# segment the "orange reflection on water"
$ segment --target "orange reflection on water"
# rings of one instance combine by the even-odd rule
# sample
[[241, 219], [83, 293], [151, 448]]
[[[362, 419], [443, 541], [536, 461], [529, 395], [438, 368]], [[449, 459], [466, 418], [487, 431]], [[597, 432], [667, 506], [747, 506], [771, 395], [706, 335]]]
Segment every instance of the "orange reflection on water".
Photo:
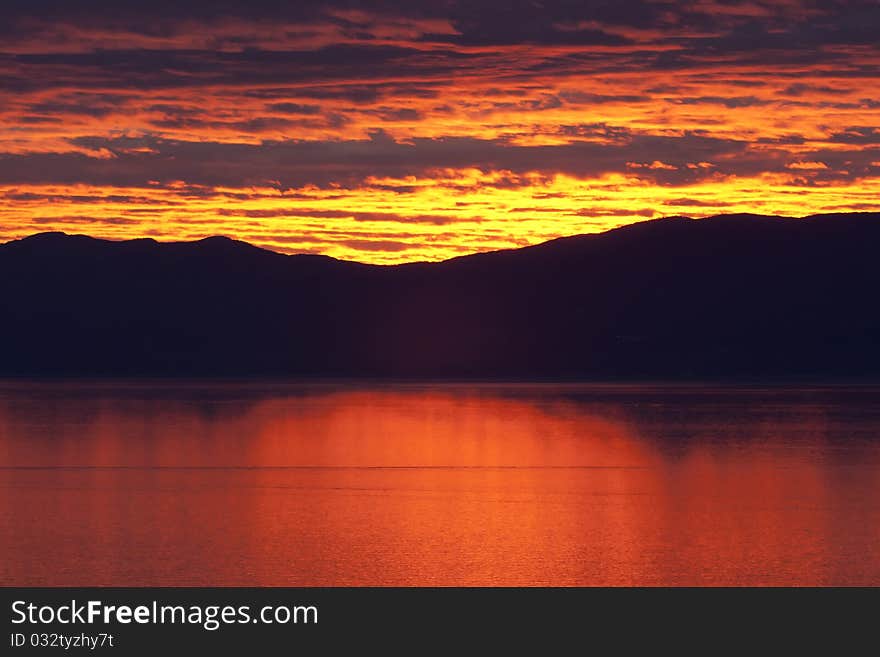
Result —
[[376, 386], [249, 384], [71, 384], [0, 385], [0, 583], [26, 585], [450, 585], [880, 584], [880, 460], [878, 391], [867, 389], [754, 390], [643, 386], [488, 385]]

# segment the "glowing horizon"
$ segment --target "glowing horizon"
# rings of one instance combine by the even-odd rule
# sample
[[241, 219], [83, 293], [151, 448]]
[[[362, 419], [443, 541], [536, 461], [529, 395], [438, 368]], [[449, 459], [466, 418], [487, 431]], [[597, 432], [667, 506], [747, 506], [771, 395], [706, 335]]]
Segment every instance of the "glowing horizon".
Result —
[[[503, 246], [493, 249], [480, 249], [469, 252], [458, 253], [443, 258], [384, 262], [370, 260], [366, 258], [357, 259], [349, 257], [331, 256], [325, 253], [315, 253], [255, 244], [234, 236], [219, 233], [184, 239], [144, 236], [101, 237], [90, 233], [52, 229], [40, 231], [7, 240], [0, 240], [0, 246], [23, 239], [48, 234], [62, 234], [69, 237], [84, 237], [112, 242], [121, 242], [141, 240], [150, 240], [159, 244], [192, 243], [214, 238], [225, 238], [283, 255], [324, 255], [341, 261], [362, 264], [384, 266], [392, 266], [411, 263], [440, 262], [460, 257], [495, 251], [524, 248], [567, 237], [576, 237], [580, 235], [597, 235], [638, 223], [667, 219], [676, 219], [701, 220], [715, 217], [736, 216], [740, 214], [749, 214], [760, 217], [799, 220], [818, 215], [756, 215], [752, 213], [726, 213], [724, 214], [696, 217], [684, 215], [664, 215], [660, 217], [645, 218], [615, 226], [604, 227], [595, 231], [550, 237], [546, 240], [523, 245]], [[864, 212], [843, 213], [857, 217]]]
[[113, 239], [193, 240], [220, 234], [284, 253], [320, 253], [347, 260], [389, 264], [521, 246], [663, 216], [749, 213], [801, 216], [825, 212], [880, 211], [880, 45], [880, 5], [865, 1], [823, 3], [703, 0], [687, 4], [648, 0], [619, 3], [493, 3], [369, 3], [369, 10], [343, 2], [299, 3], [280, 12], [271, 2], [225, 3], [208, 11], [159, 1], [151, 12], [90, 0], [74, 7], [58, 2], [45, 14], [12, 6], [0, 46], [0, 242], [50, 230]]

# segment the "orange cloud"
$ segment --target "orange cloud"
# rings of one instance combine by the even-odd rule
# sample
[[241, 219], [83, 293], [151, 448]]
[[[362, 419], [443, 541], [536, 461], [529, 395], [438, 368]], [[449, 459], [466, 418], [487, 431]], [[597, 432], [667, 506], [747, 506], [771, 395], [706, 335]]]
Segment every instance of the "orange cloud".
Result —
[[182, 240], [222, 233], [285, 251], [308, 251], [372, 262], [442, 259], [465, 252], [528, 244], [566, 234], [593, 231], [670, 212], [700, 216], [725, 211], [803, 215], [817, 212], [875, 209], [880, 175], [880, 100], [870, 92], [878, 86], [880, 55], [875, 36], [880, 20], [875, 3], [728, 2], [666, 3], [645, 0], [626, 10], [604, 3], [585, 13], [567, 3], [545, 2], [541, 9], [504, 3], [379, 3], [355, 11], [344, 3], [301, 3], [279, 10], [257, 0], [239, 11], [234, 3], [212, 12], [164, 4], [148, 16], [131, 7], [102, 12], [103, 0], [59, 5], [51, 18], [26, 9], [10, 10], [0, 56], [0, 240], [51, 228], [117, 238], [143, 236]]

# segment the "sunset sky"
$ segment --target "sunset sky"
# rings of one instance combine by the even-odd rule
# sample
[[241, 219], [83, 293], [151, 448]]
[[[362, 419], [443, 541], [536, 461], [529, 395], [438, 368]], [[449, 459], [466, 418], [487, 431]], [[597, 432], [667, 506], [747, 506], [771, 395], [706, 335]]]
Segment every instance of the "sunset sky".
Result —
[[699, 0], [692, 2], [637, 0], [278, 2], [218, 0], [212, 3], [4, 0], [0, 22], [0, 242], [51, 229], [109, 238], [195, 239], [220, 233], [279, 251], [319, 253], [376, 264], [441, 259], [465, 253], [537, 243], [557, 236], [592, 232], [652, 217], [747, 212], [801, 216], [818, 212], [880, 210], [880, 3], [876, 0]]

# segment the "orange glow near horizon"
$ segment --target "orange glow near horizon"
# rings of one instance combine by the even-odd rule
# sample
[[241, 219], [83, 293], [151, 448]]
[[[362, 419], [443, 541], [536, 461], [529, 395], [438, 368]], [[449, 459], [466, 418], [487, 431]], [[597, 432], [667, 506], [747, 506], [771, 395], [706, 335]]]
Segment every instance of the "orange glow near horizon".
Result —
[[[474, 252], [520, 246], [669, 215], [705, 216], [738, 212], [799, 216], [823, 212], [878, 211], [880, 194], [880, 50], [856, 26], [875, 15], [841, 17], [793, 2], [696, 3], [687, 13], [654, 12], [654, 2], [643, 0], [652, 24], [613, 16], [576, 20], [570, 17], [538, 17], [534, 34], [508, 37], [484, 16], [451, 17], [412, 7], [396, 15], [338, 7], [294, 18], [168, 16], [166, 30], [75, 14], [51, 22], [20, 16], [11, 19], [19, 30], [0, 47], [5, 69], [0, 87], [0, 242], [55, 229], [112, 239], [190, 240], [221, 234], [285, 253], [316, 253], [374, 264], [440, 259]], [[800, 46], [798, 25], [819, 41], [808, 51]]]

